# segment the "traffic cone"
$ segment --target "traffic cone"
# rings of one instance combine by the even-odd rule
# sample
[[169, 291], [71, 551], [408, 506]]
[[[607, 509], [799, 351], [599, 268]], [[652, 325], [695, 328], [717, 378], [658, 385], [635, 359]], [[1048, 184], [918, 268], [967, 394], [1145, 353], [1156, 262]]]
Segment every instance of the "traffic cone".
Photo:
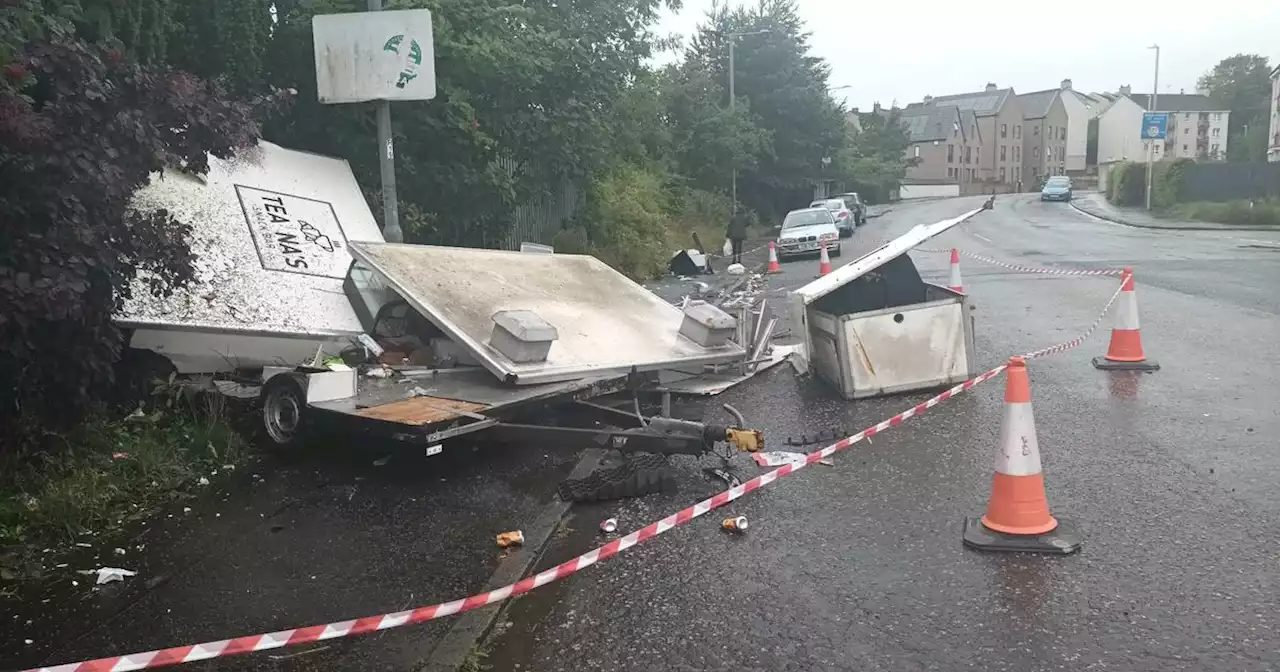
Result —
[[775, 243], [771, 240], [768, 244], [769, 253], [768, 262], [766, 273], [773, 274], [782, 272], [777, 255], [776, 250]]
[[818, 277], [824, 276], [830, 273], [832, 270], [830, 259], [828, 255], [826, 244], [822, 242], [820, 250], [820, 263]]
[[949, 289], [959, 293], [964, 293], [964, 289], [961, 274], [959, 259], [959, 254], [957, 248], [952, 248], [951, 252]]
[[986, 514], [979, 518], [966, 518], [962, 539], [966, 546], [980, 550], [1069, 554], [1080, 548], [1081, 539], [1074, 526], [1054, 518], [1049, 512], [1034, 421], [1026, 362], [1023, 357], [1011, 357], [1006, 373], [1005, 407], [992, 487]]
[[1093, 363], [1096, 368], [1104, 370], [1127, 370], [1154, 371], [1160, 368], [1158, 362], [1146, 358], [1142, 347], [1138, 312], [1133, 274], [1131, 268], [1125, 268], [1122, 273], [1122, 287], [1117, 302], [1116, 319], [1107, 354], [1103, 357], [1094, 358]]

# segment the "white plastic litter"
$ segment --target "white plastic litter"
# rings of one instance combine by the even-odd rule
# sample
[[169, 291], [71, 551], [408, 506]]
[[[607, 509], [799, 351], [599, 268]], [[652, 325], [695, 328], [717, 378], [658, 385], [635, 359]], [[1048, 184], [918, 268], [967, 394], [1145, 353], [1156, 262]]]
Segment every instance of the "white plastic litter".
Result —
[[125, 569], [109, 567], [101, 567], [95, 570], [81, 570], [77, 573], [84, 575], [97, 575], [96, 585], [101, 585], [117, 581], [122, 581], [124, 578], [136, 576], [137, 572]]
[[735, 263], [730, 265], [726, 268], [726, 272], [731, 275], [740, 276], [745, 274], [745, 267], [739, 263]]
[[729, 256], [733, 254], [733, 245], [730, 239], [727, 238], [725, 239], [722, 251], [724, 256]]
[[766, 452], [753, 453], [752, 456], [759, 466], [766, 467], [772, 467], [781, 466], [785, 464], [795, 464], [804, 463], [807, 456], [803, 453], [784, 451], [770, 451]]

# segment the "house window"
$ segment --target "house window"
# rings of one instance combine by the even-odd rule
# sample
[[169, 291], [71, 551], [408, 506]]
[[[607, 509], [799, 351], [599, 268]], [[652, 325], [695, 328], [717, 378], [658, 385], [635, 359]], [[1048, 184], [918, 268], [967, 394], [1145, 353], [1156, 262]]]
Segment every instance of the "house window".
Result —
[[1211, 145], [1211, 150], [1213, 154], [1217, 154], [1219, 151], [1219, 146], [1218, 144], [1215, 144]]
[[1015, 157], [1015, 161], [1021, 161], [1021, 146], [1016, 145], [1014, 151]]
[[1184, 127], [1184, 135], [1188, 135], [1190, 130], [1190, 129], [1189, 125], [1188, 127]]
[[947, 177], [951, 179], [954, 175], [954, 170], [956, 170], [952, 167], [948, 167], [947, 170]]
[[1020, 139], [1021, 137], [1021, 125], [1019, 124], [1020, 125], [1015, 125], [1015, 139]]
[[976, 146], [975, 151], [975, 163], [981, 163], [980, 154], [981, 148]]
[[1213, 129], [1212, 130], [1212, 136], [1215, 137], [1219, 137], [1220, 130], [1219, 128], [1215, 128]]
[[1006, 181], [1006, 170], [1003, 166], [999, 170], [999, 177], [1001, 182]]
[[1221, 113], [1214, 113], [1213, 118], [1213, 119], [1216, 123], [1221, 121]]
[[1189, 113], [1184, 113], [1184, 121], [1190, 121], [1191, 119], [1191, 114]]
[[972, 147], [965, 147], [964, 154], [964, 164], [971, 164], [972, 152]]
[[1040, 156], [1040, 148], [1038, 147], [1033, 147], [1033, 159], [1039, 160]]
[[1188, 150], [1188, 146], [1187, 144], [1183, 144], [1182, 147], [1182, 149], [1184, 153], [1190, 151]]
[[1001, 127], [1001, 138], [1007, 138], [1008, 125], [1006, 124], [1002, 124]]
[[954, 145], [949, 144], [947, 152], [947, 159], [948, 163], [954, 163], [955, 159], [954, 152]]
[[1006, 146], [1001, 144], [1000, 149], [1000, 158], [1001, 162], [1006, 160]]
[[1033, 136], [1039, 136], [1040, 134], [1040, 127], [1038, 126], [1033, 126]]
[[917, 146], [914, 146], [914, 158], [919, 158], [920, 156], [920, 149], [919, 145], [915, 145]]

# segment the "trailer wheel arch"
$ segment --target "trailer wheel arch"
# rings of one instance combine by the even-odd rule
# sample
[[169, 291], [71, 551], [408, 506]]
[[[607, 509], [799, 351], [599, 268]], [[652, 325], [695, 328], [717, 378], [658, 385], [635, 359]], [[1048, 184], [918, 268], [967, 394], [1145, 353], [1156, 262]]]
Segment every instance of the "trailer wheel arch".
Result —
[[263, 427], [272, 444], [282, 448], [296, 446], [306, 438], [309, 427], [305, 389], [300, 380], [293, 374], [282, 373], [271, 377], [264, 385], [260, 393]]

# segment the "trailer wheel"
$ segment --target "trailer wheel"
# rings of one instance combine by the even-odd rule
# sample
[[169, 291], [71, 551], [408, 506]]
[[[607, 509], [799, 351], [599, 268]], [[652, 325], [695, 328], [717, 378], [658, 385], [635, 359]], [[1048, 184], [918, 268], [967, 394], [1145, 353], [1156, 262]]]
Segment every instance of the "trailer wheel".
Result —
[[273, 443], [283, 447], [294, 446], [302, 440], [306, 432], [306, 420], [305, 416], [306, 402], [305, 392], [300, 382], [290, 374], [279, 374], [270, 378], [261, 391], [262, 408], [264, 429]]
[[563, 481], [558, 488], [561, 499], [569, 502], [582, 503], [613, 500], [639, 496], [675, 489], [676, 485], [673, 471], [663, 455], [651, 454], [632, 455], [624, 464], [615, 467], [597, 470], [584, 478]]

